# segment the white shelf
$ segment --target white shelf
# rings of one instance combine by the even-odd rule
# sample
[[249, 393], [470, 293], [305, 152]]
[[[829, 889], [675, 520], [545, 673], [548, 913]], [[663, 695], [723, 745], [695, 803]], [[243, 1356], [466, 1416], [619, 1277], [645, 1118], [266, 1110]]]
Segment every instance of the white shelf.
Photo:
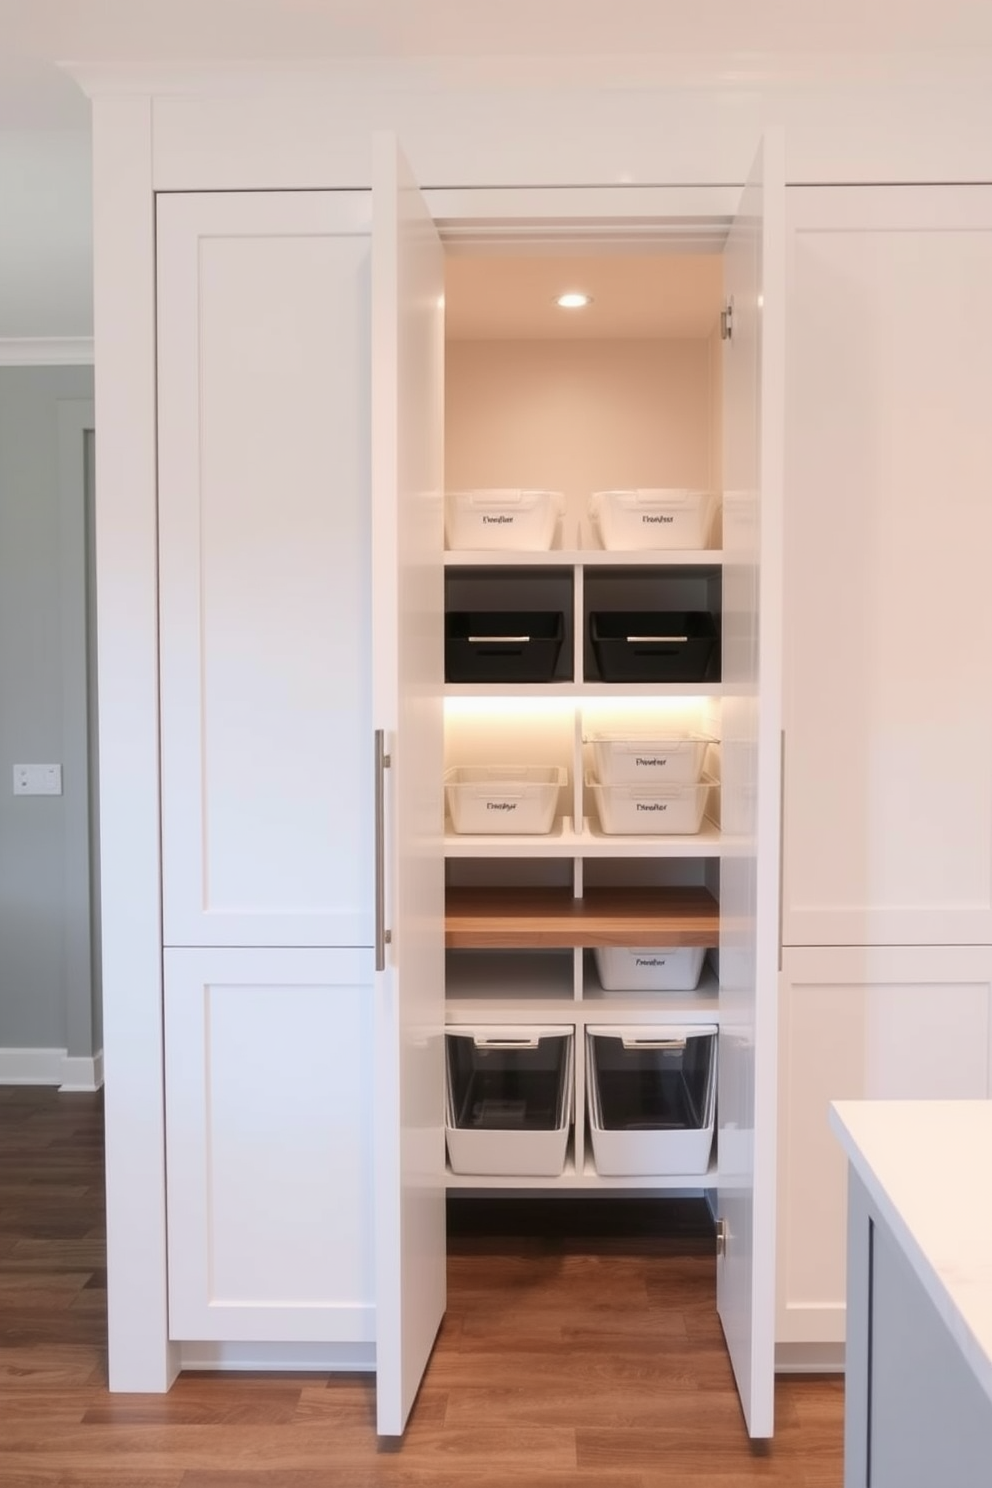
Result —
[[662, 857], [701, 858], [719, 857], [721, 835], [718, 827], [706, 819], [699, 834], [605, 834], [592, 819], [586, 818], [585, 830], [576, 833], [571, 817], [563, 817], [556, 822], [551, 832], [544, 834], [456, 834], [447, 820], [445, 828], [445, 857], [450, 858], [616, 857], [657, 859]]
[[660, 1195], [694, 1197], [718, 1186], [718, 1175], [714, 1159], [705, 1174], [621, 1177], [605, 1177], [596, 1172], [590, 1153], [581, 1173], [576, 1173], [570, 1149], [563, 1173], [557, 1177], [525, 1177], [509, 1175], [477, 1175], [455, 1174], [448, 1170], [445, 1178], [448, 1190], [463, 1190], [478, 1193], [496, 1191], [505, 1193], [518, 1192], [620, 1191], [645, 1196]]
[[708, 697], [719, 698], [724, 695], [724, 684], [716, 682], [644, 683], [561, 682], [552, 681], [544, 683], [445, 683], [443, 689], [444, 697], [467, 697], [483, 699], [507, 699], [607, 698], [620, 703], [626, 698], [655, 697], [660, 699], [683, 697]]
[[444, 565], [448, 568], [558, 568], [595, 567], [681, 568], [721, 568], [723, 561], [723, 550], [674, 550], [649, 549], [628, 551], [596, 549], [558, 549], [535, 551], [491, 550], [445, 550]]
[[576, 998], [571, 950], [529, 951], [449, 951], [446, 960], [446, 1020], [449, 1024], [468, 1023], [569, 1022], [581, 1031], [584, 1025], [618, 1021], [657, 1023], [720, 1023], [719, 980], [707, 960], [700, 983], [695, 991], [656, 991], [606, 992], [596, 980], [592, 957], [586, 957], [586, 978], [581, 997]]

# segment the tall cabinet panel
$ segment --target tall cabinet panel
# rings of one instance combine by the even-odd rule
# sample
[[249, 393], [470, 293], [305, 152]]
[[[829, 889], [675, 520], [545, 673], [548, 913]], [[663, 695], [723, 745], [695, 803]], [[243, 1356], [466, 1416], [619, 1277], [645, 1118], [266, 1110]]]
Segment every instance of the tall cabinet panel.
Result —
[[988, 411], [992, 404], [992, 309], [986, 289], [992, 253], [992, 191], [981, 188], [799, 189], [790, 193], [792, 219], [786, 535], [786, 784], [783, 939], [786, 945], [991, 943], [992, 921], [992, 608], [987, 601], [992, 549], [992, 445], [988, 438]]
[[367, 194], [234, 194], [165, 196], [158, 204], [160, 646], [166, 1136], [170, 1337], [177, 1340], [362, 1345], [370, 1357], [375, 1338], [373, 1113], [373, 900], [372, 683], [368, 348], [370, 213]]
[[371, 943], [371, 602], [367, 384], [369, 221], [367, 194], [233, 194], [164, 196], [158, 204], [159, 487], [164, 938], [167, 945], [354, 945]]

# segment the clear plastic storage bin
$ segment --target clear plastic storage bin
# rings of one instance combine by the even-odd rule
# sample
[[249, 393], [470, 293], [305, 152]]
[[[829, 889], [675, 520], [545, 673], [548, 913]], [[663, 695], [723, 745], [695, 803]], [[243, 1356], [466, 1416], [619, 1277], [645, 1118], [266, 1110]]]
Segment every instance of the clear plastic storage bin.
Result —
[[657, 732], [640, 734], [610, 731], [592, 731], [585, 738], [592, 748], [597, 780], [604, 785], [627, 784], [694, 784], [700, 781], [710, 739], [702, 734], [665, 735]]
[[445, 772], [444, 780], [447, 805], [454, 832], [462, 834], [547, 834], [553, 826], [561, 789], [567, 778], [564, 767], [479, 766], [452, 768]]
[[713, 493], [681, 488], [640, 488], [597, 492], [590, 499], [589, 510], [603, 547], [609, 550], [674, 549], [698, 550], [708, 546], [718, 499]]
[[574, 1027], [450, 1027], [446, 1030], [447, 1104], [446, 1136], [450, 1165], [455, 1174], [557, 1177], [563, 1171], [573, 1108], [573, 1079]]
[[445, 527], [447, 547], [451, 550], [494, 550], [541, 551], [551, 548], [564, 508], [564, 498], [561, 493], [542, 490], [510, 489], [501, 488], [450, 492], [445, 497]]
[[636, 948], [596, 947], [594, 957], [601, 985], [607, 991], [671, 990], [676, 991], [696, 990], [701, 978], [706, 952], [704, 948], [687, 947], [675, 948]]
[[596, 1170], [604, 1176], [701, 1175], [708, 1169], [715, 1119], [717, 1029], [715, 1025], [657, 1026], [649, 1027], [587, 1027], [587, 1082], [590, 1125]]
[[706, 780], [694, 785], [604, 785], [587, 775], [585, 788], [594, 797], [602, 831], [606, 834], [675, 834], [696, 835], [700, 830], [713, 781]]

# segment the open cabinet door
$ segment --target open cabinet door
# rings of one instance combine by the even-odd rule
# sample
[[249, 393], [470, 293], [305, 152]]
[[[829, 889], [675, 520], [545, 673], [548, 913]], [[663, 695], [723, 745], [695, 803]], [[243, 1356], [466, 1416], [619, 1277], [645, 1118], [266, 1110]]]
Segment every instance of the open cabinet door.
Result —
[[780, 592], [784, 410], [784, 177], [781, 140], [766, 137], [749, 179], [725, 249], [725, 297], [729, 312], [724, 343], [724, 530], [721, 921], [721, 1023], [718, 1068], [718, 1244], [717, 1303], [750, 1436], [771, 1436], [774, 1423], [775, 1161], [781, 735]]
[[431, 218], [392, 136], [376, 136], [373, 155], [372, 331], [373, 703], [377, 772], [376, 1170], [375, 1174], [377, 1417], [380, 1435], [402, 1434], [443, 1314], [445, 1301], [444, 1071], [443, 1056], [444, 972], [443, 783], [443, 255]]

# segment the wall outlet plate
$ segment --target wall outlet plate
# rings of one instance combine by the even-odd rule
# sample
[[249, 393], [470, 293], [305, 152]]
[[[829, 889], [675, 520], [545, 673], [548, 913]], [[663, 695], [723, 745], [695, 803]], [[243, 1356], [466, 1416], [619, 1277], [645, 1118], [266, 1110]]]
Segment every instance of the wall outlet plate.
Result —
[[62, 764], [14, 764], [13, 769], [13, 795], [62, 795]]

